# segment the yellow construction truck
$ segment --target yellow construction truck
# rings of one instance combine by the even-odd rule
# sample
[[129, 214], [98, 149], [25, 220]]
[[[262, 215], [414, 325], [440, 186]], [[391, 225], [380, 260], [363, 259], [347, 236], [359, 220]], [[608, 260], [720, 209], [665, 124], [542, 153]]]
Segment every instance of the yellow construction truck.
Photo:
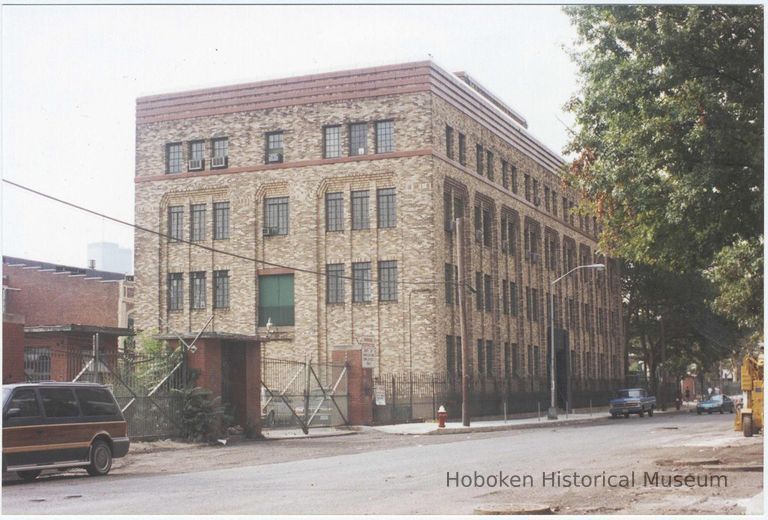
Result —
[[735, 431], [742, 431], [745, 437], [749, 437], [763, 429], [764, 411], [764, 395], [763, 391], [764, 373], [764, 357], [761, 352], [758, 356], [747, 355], [744, 359], [741, 369], [741, 387], [743, 395], [742, 406], [737, 412], [735, 422]]

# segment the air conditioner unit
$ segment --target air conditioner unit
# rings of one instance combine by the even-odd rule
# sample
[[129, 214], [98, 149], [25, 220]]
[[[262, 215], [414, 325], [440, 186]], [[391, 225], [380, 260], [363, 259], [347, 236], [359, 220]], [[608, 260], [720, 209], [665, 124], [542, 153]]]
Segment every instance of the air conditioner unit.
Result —
[[359, 150], [358, 151], [357, 155], [365, 155], [365, 148], [361, 147], [357, 149]]
[[271, 236], [278, 235], [279, 233], [279, 228], [277, 227], [264, 227], [263, 230], [263, 236]]
[[193, 159], [188, 161], [188, 167], [189, 171], [196, 171], [203, 170], [204, 166], [204, 160], [202, 159]]
[[281, 153], [269, 153], [267, 157], [267, 162], [272, 163], [282, 162], [283, 158], [283, 154]]
[[483, 241], [483, 234], [482, 230], [475, 230], [475, 237], [476, 241], [481, 242]]
[[211, 168], [223, 168], [227, 166], [227, 156], [219, 156], [211, 158]]

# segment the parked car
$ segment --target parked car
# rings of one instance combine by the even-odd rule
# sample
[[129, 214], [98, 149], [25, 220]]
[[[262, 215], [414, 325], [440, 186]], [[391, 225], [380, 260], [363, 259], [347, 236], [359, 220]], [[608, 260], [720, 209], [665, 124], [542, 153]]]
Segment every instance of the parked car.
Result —
[[3, 401], [2, 458], [3, 472], [12, 471], [24, 480], [33, 481], [44, 470], [52, 469], [83, 468], [92, 476], [106, 475], [110, 471], [113, 459], [126, 456], [130, 443], [127, 434], [127, 424], [109, 387], [94, 383], [77, 383], [45, 382], [8, 385], [3, 385]]
[[706, 413], [711, 414], [714, 412], [724, 413], [725, 412], [734, 413], [735, 407], [733, 400], [727, 396], [719, 394], [711, 396], [709, 400], [699, 401], [697, 404], [696, 410], [699, 415], [706, 412]]
[[612, 417], [617, 417], [621, 415], [628, 418], [630, 414], [637, 414], [642, 418], [647, 411], [649, 416], [652, 416], [656, 406], [656, 398], [652, 396], [647, 396], [645, 389], [639, 388], [632, 388], [628, 389], [621, 389], [617, 391], [617, 397], [610, 401], [610, 413]]

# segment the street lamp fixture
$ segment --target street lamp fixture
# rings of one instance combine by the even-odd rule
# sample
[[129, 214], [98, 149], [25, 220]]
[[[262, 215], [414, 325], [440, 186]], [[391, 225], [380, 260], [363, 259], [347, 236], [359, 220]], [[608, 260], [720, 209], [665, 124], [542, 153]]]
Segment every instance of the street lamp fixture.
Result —
[[605, 270], [605, 264], [590, 264], [577, 266], [558, 278], [552, 281], [550, 285], [550, 406], [548, 410], [547, 417], [552, 420], [557, 419], [556, 395], [555, 358], [555, 339], [554, 316], [554, 286], [559, 282], [575, 271], [583, 269], [594, 269], [600, 271]]

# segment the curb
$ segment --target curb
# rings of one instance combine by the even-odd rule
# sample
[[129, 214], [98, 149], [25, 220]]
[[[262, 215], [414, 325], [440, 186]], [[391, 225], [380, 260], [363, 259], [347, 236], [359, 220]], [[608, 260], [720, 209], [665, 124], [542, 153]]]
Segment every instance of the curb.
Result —
[[346, 436], [351, 435], [355, 435], [359, 432], [355, 431], [339, 431], [341, 432], [336, 432], [324, 434], [310, 435], [300, 435], [280, 437], [269, 437], [262, 434], [264, 441], [272, 441], [291, 440], [302, 439], [300, 440], [312, 439], [325, 438]]
[[437, 429], [424, 433], [427, 435], [441, 435], [460, 434], [503, 431], [558, 427], [568, 425], [576, 425], [585, 424], [607, 419], [607, 417], [596, 417], [592, 418], [576, 419], [561, 421], [540, 422], [523, 424], [510, 424], [494, 426], [486, 426]]

